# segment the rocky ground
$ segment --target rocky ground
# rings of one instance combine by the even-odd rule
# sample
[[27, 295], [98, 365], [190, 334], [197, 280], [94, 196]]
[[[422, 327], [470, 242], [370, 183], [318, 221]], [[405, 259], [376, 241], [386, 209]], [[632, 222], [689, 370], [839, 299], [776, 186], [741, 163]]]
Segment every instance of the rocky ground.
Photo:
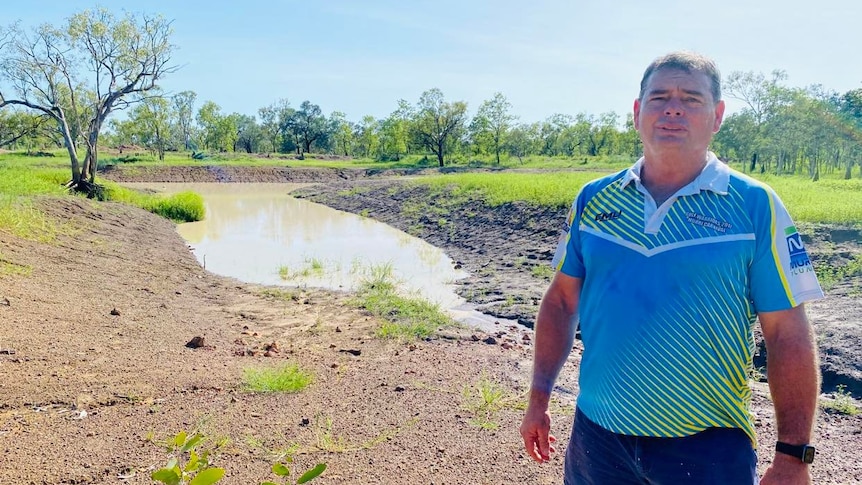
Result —
[[[40, 199], [36, 205], [64, 226], [63, 233], [53, 242], [30, 241], [0, 231], [0, 423], [0, 484], [69, 484], [150, 483], [149, 474], [168, 460], [160, 443], [181, 429], [202, 431], [208, 438], [217, 464], [228, 470], [223, 484], [251, 484], [275, 477], [268, 472], [272, 462], [290, 450], [296, 472], [325, 461], [329, 468], [315, 483], [414, 483], [457, 484], [561, 483], [561, 458], [541, 467], [525, 457], [517, 430], [529, 376], [530, 332], [526, 326], [501, 327], [492, 340], [467, 329], [445, 331], [440, 337], [418, 342], [384, 341], [373, 336], [379, 322], [351, 305], [349, 294], [264, 288], [209, 274], [200, 267], [169, 221], [131, 207], [73, 199]], [[472, 274], [460, 291], [488, 311], [530, 324], [547, 280], [542, 270], [559, 231], [560, 214], [515, 205], [491, 210], [474, 201], [458, 210], [441, 207], [437, 214], [413, 214], [407, 201], [432, 206], [437, 198], [410, 187], [403, 197], [389, 189], [396, 181], [369, 174], [266, 169], [259, 181], [326, 181], [304, 195], [388, 222], [444, 248]], [[862, 417], [822, 411], [818, 421], [816, 483], [862, 483]], [[848, 341], [859, 317], [858, 284], [851, 281], [830, 290], [830, 298], [810, 307], [824, 351], [824, 367], [858, 361], [861, 352], [828, 343]], [[242, 389], [243, 369], [275, 366], [296, 363], [316, 376], [312, 386], [297, 394], [254, 394]], [[554, 429], [564, 448], [571, 416], [579, 351], [577, 345], [562, 377], [553, 409]], [[131, 181], [233, 181], [237, 174], [203, 167], [169, 174], [113, 173], [112, 178]], [[763, 467], [769, 463], [775, 430], [765, 385], [757, 383], [755, 397]], [[493, 387], [502, 392], [498, 409], [482, 408], [477, 393]], [[258, 181], [254, 168], [242, 172], [243, 181]], [[186, 344], [200, 335], [204, 346], [190, 349]], [[833, 241], [830, 247], [851, 248], [851, 243]]]

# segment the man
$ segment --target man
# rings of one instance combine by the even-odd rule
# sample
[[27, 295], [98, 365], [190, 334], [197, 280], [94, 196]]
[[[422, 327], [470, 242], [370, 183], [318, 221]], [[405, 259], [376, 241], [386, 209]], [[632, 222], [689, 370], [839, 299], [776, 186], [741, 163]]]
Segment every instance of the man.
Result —
[[811, 436], [820, 382], [812, 330], [801, 303], [823, 296], [801, 241], [782, 203], [769, 187], [730, 169], [707, 150], [713, 135], [719, 130], [724, 112], [719, 73], [713, 61], [696, 54], [676, 52], [655, 60], [644, 73], [639, 97], [634, 101], [634, 122], [644, 146], [644, 156], [629, 169], [585, 185], [572, 206], [572, 225], [556, 259], [557, 272], [540, 306], [536, 327], [534, 366], [529, 405], [520, 430], [528, 453], [535, 461], [548, 462], [553, 447], [548, 406], [554, 382], [571, 349], [575, 330], [579, 324], [584, 346], [579, 378], [580, 394], [565, 462], [565, 484], [757, 484], [754, 427], [750, 410], [751, 391], [748, 384], [754, 347], [752, 327], [759, 318], [767, 348], [768, 379], [777, 419], [779, 450], [760, 484], [810, 484]]

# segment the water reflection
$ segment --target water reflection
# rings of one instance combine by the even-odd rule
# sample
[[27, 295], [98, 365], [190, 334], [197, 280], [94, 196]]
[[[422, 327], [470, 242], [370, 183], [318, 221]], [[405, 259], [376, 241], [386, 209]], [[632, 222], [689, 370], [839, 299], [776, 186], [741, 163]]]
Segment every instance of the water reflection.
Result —
[[203, 196], [206, 208], [206, 220], [177, 226], [179, 233], [193, 246], [196, 257], [210, 271], [249, 282], [272, 285], [311, 286], [338, 289], [354, 289], [371, 266], [391, 264], [394, 276], [407, 294], [415, 294], [449, 309], [464, 302], [452, 289], [452, 282], [467, 275], [462, 271], [453, 269], [452, 261], [438, 248], [379, 222], [292, 197], [288, 194], [297, 184], [129, 184], [167, 192], [191, 190]]

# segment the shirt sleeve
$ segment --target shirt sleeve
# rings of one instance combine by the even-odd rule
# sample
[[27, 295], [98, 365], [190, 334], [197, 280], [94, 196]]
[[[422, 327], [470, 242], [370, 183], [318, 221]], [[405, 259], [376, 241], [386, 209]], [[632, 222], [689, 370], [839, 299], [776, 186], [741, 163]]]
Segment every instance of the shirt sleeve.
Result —
[[771, 188], [765, 188], [752, 202], [753, 206], [750, 213], [754, 214], [753, 220], [755, 236], [755, 254], [750, 270], [751, 297], [757, 312], [784, 310], [795, 307], [804, 302], [822, 298], [824, 295], [801, 237], [784, 205]]
[[584, 192], [582, 189], [571, 206], [567, 219], [567, 231], [562, 235], [553, 259], [552, 264], [555, 269], [569, 276], [581, 278], [585, 277], [585, 269], [581, 252], [579, 227], [584, 205]]

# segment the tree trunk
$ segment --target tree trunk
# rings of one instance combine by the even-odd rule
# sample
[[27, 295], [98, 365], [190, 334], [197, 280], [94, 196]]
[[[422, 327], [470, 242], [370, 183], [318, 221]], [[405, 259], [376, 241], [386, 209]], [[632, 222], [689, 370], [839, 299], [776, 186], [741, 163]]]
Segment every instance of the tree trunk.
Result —
[[438, 159], [439, 167], [444, 167], [444, 144], [445, 143], [442, 142], [438, 143], [437, 157]]

